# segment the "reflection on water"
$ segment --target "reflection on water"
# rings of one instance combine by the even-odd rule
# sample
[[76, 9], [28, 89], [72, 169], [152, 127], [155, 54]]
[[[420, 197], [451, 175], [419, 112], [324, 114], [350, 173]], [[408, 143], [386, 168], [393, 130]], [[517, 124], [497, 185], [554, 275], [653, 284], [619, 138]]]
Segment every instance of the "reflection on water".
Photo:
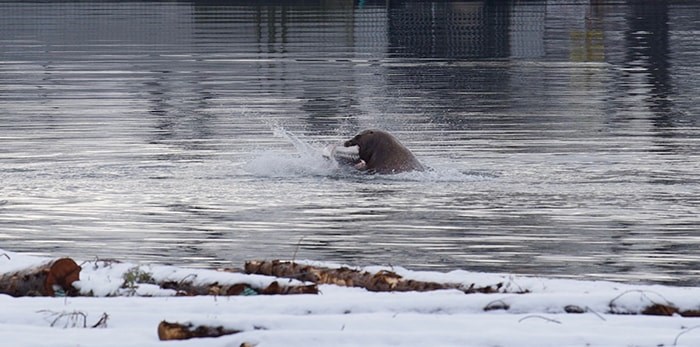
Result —
[[[0, 248], [53, 256], [106, 257], [210, 267], [260, 258], [307, 258], [357, 264], [395, 264], [413, 268], [464, 269], [697, 285], [700, 279], [700, 175], [697, 95], [700, 91], [699, 5], [693, 2], [608, 3], [568, 1], [460, 2], [336, 1], [306, 2], [98, 2], [0, 3]], [[316, 150], [370, 126], [394, 132], [432, 171], [385, 177], [358, 175], [341, 170], [321, 158]]]

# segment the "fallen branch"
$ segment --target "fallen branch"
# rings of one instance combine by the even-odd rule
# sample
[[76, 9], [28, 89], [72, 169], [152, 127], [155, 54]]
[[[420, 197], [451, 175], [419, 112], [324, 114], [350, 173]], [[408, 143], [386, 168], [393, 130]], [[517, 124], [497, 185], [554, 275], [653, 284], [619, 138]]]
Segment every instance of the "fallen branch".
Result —
[[488, 303], [483, 309], [484, 311], [501, 310], [508, 310], [510, 309], [510, 305], [503, 300], [502, 299], [498, 299]]
[[215, 326], [217, 327], [203, 325], [195, 326], [190, 323], [185, 324], [177, 323], [170, 323], [166, 321], [161, 321], [157, 328], [158, 336], [161, 341], [170, 340], [184, 340], [193, 338], [212, 337], [216, 337], [234, 334], [241, 332], [240, 330], [227, 329], [222, 326]]
[[[139, 266], [135, 266], [122, 274], [123, 282], [120, 289], [107, 295], [131, 296], [138, 295], [151, 295], [150, 292], [139, 293], [139, 287], [146, 284], [174, 290], [181, 296], [210, 295], [255, 295], [300, 294], [318, 294], [318, 288], [316, 284], [285, 283], [286, 281], [274, 281], [261, 285], [255, 285], [244, 282], [222, 284], [215, 281], [205, 282], [196, 280], [197, 276], [193, 274], [186, 276], [176, 282], [171, 279], [154, 278], [152, 274], [144, 270]], [[77, 296], [81, 295], [90, 296], [95, 295], [89, 289], [82, 292], [73, 286], [74, 282], [79, 281], [82, 267], [70, 258], [63, 258], [43, 263], [21, 270], [0, 275], [0, 294], [7, 294], [15, 297], [30, 296]], [[109, 270], [115, 261], [95, 261], [92, 267], [93, 272], [105, 268]], [[88, 282], [82, 281], [81, 285], [82, 289], [89, 287]], [[85, 262], [83, 266], [90, 267], [90, 262]]]
[[586, 309], [583, 308], [577, 305], [567, 305], [564, 307], [564, 311], [567, 313], [581, 314], [586, 312]]
[[33, 267], [10, 273], [0, 275], [0, 293], [10, 295], [15, 297], [28, 296], [74, 296], [79, 293], [71, 284], [78, 280], [81, 267], [76, 264], [76, 262], [69, 258], [60, 258]]
[[666, 305], [664, 304], [652, 304], [641, 311], [641, 314], [646, 315], [668, 316], [679, 315], [685, 317], [700, 317], [700, 310], [681, 310], [677, 307], [671, 304]]
[[197, 274], [191, 273], [184, 276], [178, 280], [155, 278], [151, 273], [144, 270], [139, 266], [135, 266], [123, 274], [124, 283], [121, 288], [126, 290], [122, 292], [129, 296], [138, 295], [138, 289], [141, 284], [155, 285], [163, 289], [175, 290], [177, 296], [190, 296], [209, 295], [224, 296], [251, 295], [306, 294], [318, 294], [318, 289], [316, 284], [281, 284], [277, 281], [273, 281], [269, 285], [262, 287], [244, 283], [223, 284], [215, 281], [210, 282], [197, 281]]
[[318, 288], [316, 284], [306, 285], [280, 285], [277, 280], [263, 288], [255, 288], [247, 284], [239, 283], [240, 284], [225, 285], [217, 283], [196, 285], [191, 282], [181, 282], [169, 281], [160, 283], [159, 284], [160, 287], [166, 289], [173, 289], [181, 296], [213, 295], [222, 296], [253, 295], [307, 294], [318, 294]]
[[343, 267], [337, 269], [307, 265], [302, 265], [294, 262], [274, 260], [272, 261], [249, 261], [245, 263], [245, 272], [251, 274], [259, 274], [271, 276], [290, 278], [318, 284], [331, 284], [352, 287], [361, 287], [371, 291], [381, 292], [392, 291], [430, 291], [444, 289], [457, 289], [467, 293], [498, 293], [502, 286], [502, 282], [493, 286], [477, 287], [473, 284], [467, 287], [460, 284], [429, 282], [403, 279], [400, 275], [390, 271], [382, 271], [375, 273], [351, 269]]

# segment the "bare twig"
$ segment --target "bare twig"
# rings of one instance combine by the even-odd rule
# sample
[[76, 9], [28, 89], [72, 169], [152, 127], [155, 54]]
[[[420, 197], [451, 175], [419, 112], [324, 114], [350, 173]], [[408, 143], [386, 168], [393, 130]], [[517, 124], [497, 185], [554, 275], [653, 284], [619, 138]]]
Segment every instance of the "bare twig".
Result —
[[10, 256], [6, 253], [2, 253], [1, 255], [0, 253], [0, 256], [4, 256], [5, 257], [9, 260], [11, 260]]
[[597, 317], [604, 321], [606, 321], [606, 319], [600, 314], [588, 306], [586, 306], [586, 311], [594, 313]]
[[[97, 270], [101, 267], [99, 266], [107, 267], [111, 267], [113, 263], [121, 263], [119, 260], [111, 258], [100, 259], [98, 256], [95, 256], [95, 260], [93, 262], [93, 270]], [[85, 264], [91, 262], [89, 261], [84, 261], [80, 264], [81, 268]]]
[[656, 295], [665, 301], [667, 305], [673, 305], [671, 302], [658, 292], [647, 290], [633, 289], [635, 290], [628, 290], [618, 295], [609, 301], [609, 306], [612, 312], [614, 312], [615, 303], [614, 302], [624, 296], [630, 293], [639, 293], [653, 304], [657, 304], [657, 302], [651, 299], [646, 293], [652, 293]]
[[109, 316], [105, 311], [100, 318], [95, 324], [90, 327], [93, 328], [106, 328], [107, 326], [107, 321], [109, 317]]
[[184, 277], [178, 282], [179, 286], [181, 286], [185, 283], [188, 278], [192, 277], [192, 281], [197, 278], [197, 274], [191, 273]]
[[64, 328], [73, 327], [77, 327], [81, 318], [82, 318], [82, 327], [85, 328], [87, 327], [87, 315], [84, 313], [79, 311], [67, 312], [57, 312], [49, 310], [40, 310], [39, 313], [44, 313], [51, 317], [55, 317], [50, 324], [51, 327], [53, 327], [62, 319], [67, 317], [66, 324], [65, 322]]
[[294, 253], [293, 252], [292, 262], [295, 262], [298, 251], [300, 248], [301, 243], [303, 240], [305, 236], [301, 236], [296, 245]]
[[[62, 319], [66, 319], [65, 320], [64, 328], [73, 327], [80, 327], [82, 324], [82, 328], [87, 328], [87, 315], [83, 312], [79, 311], [67, 312], [65, 311], [59, 312], [48, 310], [39, 310], [38, 313], [43, 313], [48, 317], [52, 319], [50, 323], [50, 327], [55, 327]], [[109, 317], [108, 313], [103, 313], [99, 320], [95, 324], [90, 327], [93, 328], [107, 328], [107, 321]]]
[[508, 278], [509, 282], [508, 281], [508, 286], [509, 286], [513, 285], [517, 287], [518, 290], [515, 292], [522, 293], [526, 293], [530, 291], [528, 290], [526, 290], [515, 281], [515, 276], [510, 275]]
[[542, 319], [549, 322], [558, 324], [562, 324], [560, 321], [543, 316], [539, 315], [528, 315], [530, 316], [526, 316], [520, 319], [518, 322], [519, 323], [527, 319], [533, 318], [537, 318]]
[[677, 346], [678, 341], [680, 337], [681, 336], [689, 332], [698, 328], [700, 328], [700, 325], [696, 325], [698, 326], [695, 326], [685, 329], [678, 334], [676, 336], [673, 343], [673, 346]]

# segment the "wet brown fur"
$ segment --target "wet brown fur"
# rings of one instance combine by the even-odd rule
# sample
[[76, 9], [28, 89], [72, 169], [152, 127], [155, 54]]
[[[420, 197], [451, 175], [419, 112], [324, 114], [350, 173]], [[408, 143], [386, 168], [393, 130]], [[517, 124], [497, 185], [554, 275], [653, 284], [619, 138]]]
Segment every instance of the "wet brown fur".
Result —
[[343, 144], [347, 147], [358, 145], [360, 158], [365, 164], [357, 167], [361, 170], [365, 170], [382, 174], [389, 174], [410, 171], [424, 171], [425, 167], [421, 164], [408, 148], [403, 145], [393, 136], [385, 131], [373, 129], [369, 129], [361, 132], [357, 135]]

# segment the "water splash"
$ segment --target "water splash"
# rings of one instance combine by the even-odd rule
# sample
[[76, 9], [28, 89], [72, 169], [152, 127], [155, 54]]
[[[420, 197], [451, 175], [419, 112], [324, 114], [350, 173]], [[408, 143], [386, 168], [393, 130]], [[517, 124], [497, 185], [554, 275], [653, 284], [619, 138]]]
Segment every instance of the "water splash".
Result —
[[295, 151], [291, 153], [287, 151], [282, 152], [278, 151], [266, 150], [255, 154], [254, 158], [246, 165], [248, 171], [257, 176], [268, 177], [289, 177], [312, 176], [335, 176], [347, 171], [340, 167], [338, 163], [323, 156], [323, 149], [324, 145], [305, 140], [280, 126], [274, 126], [272, 129], [274, 136], [282, 138], [293, 146]]
[[296, 135], [287, 130], [279, 126], [277, 126], [272, 128], [274, 136], [284, 138], [294, 146], [298, 152], [304, 155], [311, 156], [321, 155], [321, 149], [316, 147], [309, 143], [303, 140]]
[[317, 143], [312, 140], [308, 140], [289, 131], [280, 126], [272, 126], [271, 130], [274, 136], [281, 138], [293, 146], [293, 151], [265, 150], [254, 153], [254, 157], [246, 164], [247, 171], [258, 177], [304, 177], [315, 176], [354, 179], [364, 181], [386, 181], [443, 182], [469, 182], [492, 179], [498, 176], [490, 172], [470, 171], [465, 171], [459, 168], [445, 166], [444, 164], [430, 165], [431, 163], [425, 163], [430, 168], [425, 171], [406, 172], [390, 175], [373, 175], [358, 171], [351, 167], [339, 163], [324, 156], [324, 149], [329, 143]]

